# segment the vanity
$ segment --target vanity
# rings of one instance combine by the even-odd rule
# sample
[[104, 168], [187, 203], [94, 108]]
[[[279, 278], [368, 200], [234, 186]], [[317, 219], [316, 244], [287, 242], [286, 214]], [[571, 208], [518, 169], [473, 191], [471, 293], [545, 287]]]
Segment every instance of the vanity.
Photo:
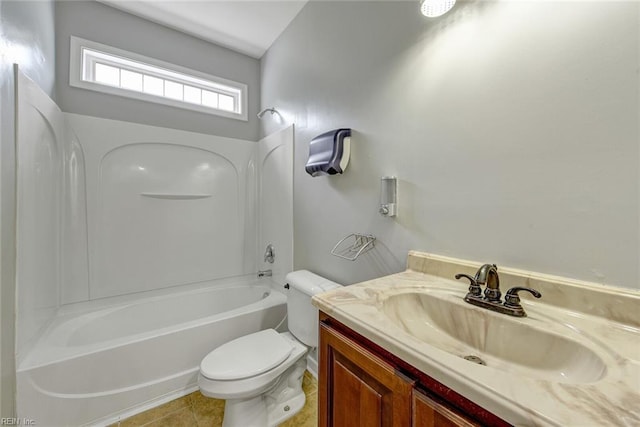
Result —
[[468, 283], [456, 280], [455, 276], [477, 279], [481, 264], [417, 252], [410, 252], [405, 272], [337, 289], [314, 296], [313, 303], [320, 311], [319, 384], [319, 426], [550, 426], [640, 426], [640, 294], [634, 291], [512, 269], [498, 267], [499, 285], [503, 292], [515, 287], [529, 287], [543, 295], [540, 299], [520, 291], [525, 316], [509, 315], [469, 302]]

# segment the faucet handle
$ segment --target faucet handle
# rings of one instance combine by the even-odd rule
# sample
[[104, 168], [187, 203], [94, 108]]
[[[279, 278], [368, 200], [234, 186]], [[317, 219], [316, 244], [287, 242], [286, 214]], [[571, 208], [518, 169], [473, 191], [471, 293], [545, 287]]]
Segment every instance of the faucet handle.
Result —
[[460, 273], [455, 275], [455, 279], [458, 280], [462, 278], [466, 278], [470, 281], [470, 285], [468, 289], [470, 294], [475, 297], [480, 297], [481, 295], [481, 288], [478, 284], [475, 278], [475, 277], [465, 274]]
[[264, 258], [264, 262], [268, 262], [272, 264], [274, 263], [275, 255], [275, 249], [273, 245], [272, 244], [268, 244], [265, 251]]
[[521, 307], [520, 300], [520, 296], [519, 298], [518, 292], [522, 291], [526, 291], [532, 294], [536, 298], [541, 298], [542, 294], [536, 290], [531, 288], [525, 287], [513, 287], [506, 292], [505, 297], [505, 306], [514, 308]]

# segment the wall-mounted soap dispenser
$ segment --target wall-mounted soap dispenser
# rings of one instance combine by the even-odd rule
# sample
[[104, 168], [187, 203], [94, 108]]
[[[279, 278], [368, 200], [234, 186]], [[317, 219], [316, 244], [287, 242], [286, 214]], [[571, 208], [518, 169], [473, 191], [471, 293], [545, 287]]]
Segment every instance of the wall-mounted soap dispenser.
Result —
[[351, 129], [347, 128], [340, 128], [324, 133], [316, 137], [310, 142], [309, 151], [309, 158], [305, 170], [312, 176], [316, 176], [342, 174], [348, 165], [350, 154], [350, 145]]
[[384, 176], [381, 178], [380, 199], [380, 204], [379, 213], [384, 216], [391, 217], [395, 217], [397, 213], [397, 178], [394, 176]]

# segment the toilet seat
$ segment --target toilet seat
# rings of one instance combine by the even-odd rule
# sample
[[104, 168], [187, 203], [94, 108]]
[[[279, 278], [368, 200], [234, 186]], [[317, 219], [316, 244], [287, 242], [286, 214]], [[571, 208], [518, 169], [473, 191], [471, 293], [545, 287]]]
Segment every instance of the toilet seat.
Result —
[[292, 342], [273, 329], [268, 329], [238, 338], [222, 345], [211, 352], [201, 361], [200, 372], [206, 377], [213, 380], [238, 380], [255, 376], [271, 370], [284, 362], [289, 356], [293, 350]]
[[[291, 367], [307, 353], [308, 348], [298, 341], [288, 332], [278, 334], [275, 330], [278, 337], [288, 342], [291, 348], [290, 354], [278, 365], [257, 375], [233, 380], [224, 380], [209, 378], [207, 373], [203, 370], [204, 360], [201, 364], [201, 369], [198, 378], [198, 384], [203, 395], [219, 399], [244, 399], [256, 396], [270, 388], [287, 369]], [[254, 349], [251, 354], [257, 358], [261, 358], [261, 350]], [[209, 357], [210, 353], [205, 359]]]

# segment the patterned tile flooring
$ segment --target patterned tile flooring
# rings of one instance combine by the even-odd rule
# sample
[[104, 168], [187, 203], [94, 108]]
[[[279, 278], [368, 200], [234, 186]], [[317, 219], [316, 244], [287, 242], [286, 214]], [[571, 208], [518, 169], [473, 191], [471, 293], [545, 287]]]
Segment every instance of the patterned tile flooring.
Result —
[[[221, 427], [224, 410], [224, 401], [205, 397], [197, 391], [190, 394], [116, 423], [109, 427], [217, 427]], [[304, 373], [303, 387], [306, 397], [306, 403], [302, 410], [292, 418], [284, 422], [280, 427], [317, 427], [317, 381], [308, 371]]]

